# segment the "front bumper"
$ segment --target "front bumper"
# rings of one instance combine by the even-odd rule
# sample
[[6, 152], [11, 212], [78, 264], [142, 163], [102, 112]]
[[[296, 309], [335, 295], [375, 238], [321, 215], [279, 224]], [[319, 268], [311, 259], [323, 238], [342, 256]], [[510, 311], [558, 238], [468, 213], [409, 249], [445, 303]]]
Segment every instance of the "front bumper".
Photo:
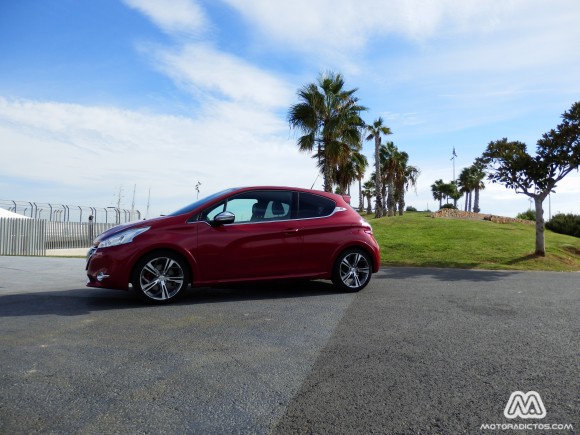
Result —
[[94, 247], [88, 250], [86, 267], [87, 275], [87, 286], [89, 287], [128, 290], [131, 271], [131, 264], [123, 253], [123, 250], [118, 247], [114, 247], [99, 249]]

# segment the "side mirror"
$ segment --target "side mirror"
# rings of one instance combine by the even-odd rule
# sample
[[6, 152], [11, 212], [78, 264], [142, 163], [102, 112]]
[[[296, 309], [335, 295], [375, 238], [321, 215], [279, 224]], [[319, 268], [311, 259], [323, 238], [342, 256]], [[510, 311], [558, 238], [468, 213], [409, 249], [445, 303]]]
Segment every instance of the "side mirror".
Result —
[[231, 212], [227, 211], [224, 211], [215, 216], [213, 220], [214, 225], [222, 225], [234, 223], [235, 219], [235, 215]]

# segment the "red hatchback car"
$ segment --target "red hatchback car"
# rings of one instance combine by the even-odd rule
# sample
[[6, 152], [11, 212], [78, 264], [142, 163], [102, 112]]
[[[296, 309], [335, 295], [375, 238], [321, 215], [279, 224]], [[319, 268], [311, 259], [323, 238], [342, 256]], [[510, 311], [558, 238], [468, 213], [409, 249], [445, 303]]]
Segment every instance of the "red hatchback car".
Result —
[[371, 227], [340, 195], [298, 188], [276, 187], [250, 187], [228, 189], [205, 198], [166, 216], [117, 226], [99, 235], [87, 255], [87, 286], [127, 290], [130, 286], [149, 302], [166, 303], [174, 299], [189, 286], [206, 286], [230, 282], [286, 279], [331, 279], [337, 288], [344, 291], [359, 291], [369, 283], [372, 273], [378, 271], [380, 262], [379, 247], [373, 236]]

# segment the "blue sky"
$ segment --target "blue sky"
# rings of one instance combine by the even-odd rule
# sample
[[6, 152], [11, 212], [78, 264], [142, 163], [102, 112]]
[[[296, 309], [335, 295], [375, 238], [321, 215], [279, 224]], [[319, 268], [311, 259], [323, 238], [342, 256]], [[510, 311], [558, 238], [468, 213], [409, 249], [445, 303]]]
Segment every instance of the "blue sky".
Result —
[[[363, 117], [370, 123], [381, 115], [394, 134], [388, 138], [410, 155], [410, 162], [421, 169], [417, 192], [408, 193], [407, 204], [420, 209], [437, 208], [429, 187], [437, 179], [452, 180], [451, 152], [457, 149], [456, 174], [481, 154], [490, 141], [505, 137], [526, 142], [532, 151], [541, 134], [558, 125], [561, 114], [580, 98], [580, 3], [574, 0], [362, 0], [295, 0], [286, 3], [267, 0], [101, 0], [94, 2], [71, 0], [22, 0], [0, 3], [0, 199], [104, 207], [116, 204], [120, 186], [125, 193], [121, 204], [129, 209], [136, 184], [135, 206], [145, 212], [149, 188], [151, 192], [150, 216], [169, 212], [195, 199], [195, 184], [200, 181], [202, 196], [230, 186], [263, 184], [323, 187], [312, 158], [297, 151], [295, 132], [290, 130], [286, 118], [288, 107], [296, 101], [296, 90], [325, 71], [340, 72], [368, 110]], [[512, 216], [530, 207], [527, 197], [489, 183], [480, 198], [483, 212]], [[580, 213], [580, 176], [576, 171], [559, 184], [551, 200], [551, 211]], [[372, 144], [368, 141], [363, 149], [372, 164]], [[358, 204], [355, 185], [353, 203]]]

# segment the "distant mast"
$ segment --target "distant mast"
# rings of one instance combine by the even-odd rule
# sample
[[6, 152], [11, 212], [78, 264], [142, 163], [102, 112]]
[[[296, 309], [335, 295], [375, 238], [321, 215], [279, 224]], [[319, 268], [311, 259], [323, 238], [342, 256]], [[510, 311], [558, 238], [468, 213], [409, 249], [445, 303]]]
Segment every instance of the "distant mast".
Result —
[[150, 202], [150, 198], [151, 188], [149, 188], [148, 195], [147, 206], [146, 210], [146, 214], [145, 219], [147, 219], [149, 214]]
[[119, 190], [117, 200], [117, 209], [119, 209], [121, 208], [121, 204], [123, 196], [123, 187], [122, 183], [119, 187]]
[[130, 221], [134, 220], [133, 219], [134, 214], [135, 210], [135, 200], [136, 188], [136, 184], [135, 184], [132, 198], [132, 202], [130, 214]]
[[453, 147], [452, 156], [451, 160], [453, 161], [453, 182], [457, 181], [456, 180], [455, 173], [455, 160], [457, 157], [456, 150], [455, 152], [455, 147]]
[[197, 195], [196, 199], [199, 199], [200, 190], [200, 186], [203, 184], [198, 180], [195, 186], [195, 189], [197, 193]]

